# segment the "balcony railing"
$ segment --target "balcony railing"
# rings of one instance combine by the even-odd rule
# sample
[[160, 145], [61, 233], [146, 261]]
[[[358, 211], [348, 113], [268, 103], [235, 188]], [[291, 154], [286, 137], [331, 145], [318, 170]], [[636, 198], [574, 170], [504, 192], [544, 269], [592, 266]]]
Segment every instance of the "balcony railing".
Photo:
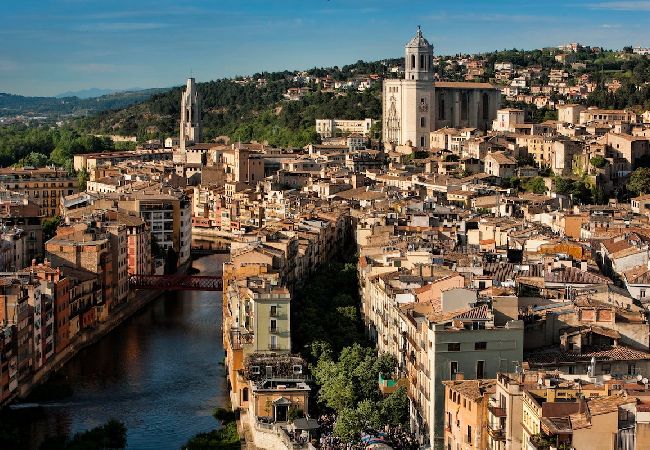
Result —
[[488, 432], [491, 437], [495, 440], [500, 441], [505, 441], [505, 430], [499, 425], [488, 425]]

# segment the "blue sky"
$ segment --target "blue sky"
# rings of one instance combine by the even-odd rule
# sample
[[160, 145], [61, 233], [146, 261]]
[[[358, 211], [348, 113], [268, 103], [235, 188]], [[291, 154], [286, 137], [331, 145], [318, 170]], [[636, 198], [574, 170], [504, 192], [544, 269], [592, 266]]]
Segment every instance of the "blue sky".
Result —
[[181, 84], [190, 73], [200, 81], [270, 70], [296, 69], [352, 63], [359, 59], [370, 60], [401, 56], [403, 47], [419, 24], [439, 55], [510, 48], [536, 48], [576, 41], [608, 48], [620, 48], [627, 44], [650, 46], [650, 1], [591, 1], [519, 0], [391, 1], [379, 0], [249, 0], [0, 0], [0, 91], [29, 95], [54, 95], [64, 91], [92, 88], [162, 87]]

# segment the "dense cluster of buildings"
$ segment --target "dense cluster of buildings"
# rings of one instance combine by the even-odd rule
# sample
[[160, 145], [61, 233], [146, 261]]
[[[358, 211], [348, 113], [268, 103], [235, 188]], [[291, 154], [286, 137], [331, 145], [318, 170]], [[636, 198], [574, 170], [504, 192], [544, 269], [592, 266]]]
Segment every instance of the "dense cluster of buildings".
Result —
[[[419, 30], [405, 48], [404, 73], [383, 83], [383, 118], [348, 121], [320, 118], [315, 125], [322, 141], [296, 149], [281, 149], [257, 142], [226, 145], [202, 141], [201, 101], [195, 81], [189, 78], [181, 100], [180, 137], [147, 144], [134, 151], [75, 155], [74, 168], [89, 174], [85, 190], [78, 192], [75, 179], [57, 169], [2, 169], [0, 264], [0, 400], [10, 399], [31, 377], [133, 299], [128, 277], [163, 272], [162, 261], [175, 260], [173, 269], [189, 263], [192, 236], [228, 241], [231, 255], [223, 268], [223, 334], [230, 399], [259, 448], [292, 446], [288, 424], [297, 411], [310, 412], [311, 393], [306, 363], [292, 346], [292, 304], [297, 291], [320, 264], [356, 247], [362, 322], [379, 352], [395, 356], [396, 367], [377, 381], [385, 395], [405, 386], [409, 401], [409, 428], [421, 446], [447, 449], [592, 448], [633, 450], [650, 446], [650, 327], [648, 320], [650, 289], [650, 197], [642, 194], [628, 202], [606, 201], [650, 155], [650, 114], [589, 108], [576, 103], [557, 104], [558, 120], [530, 123], [522, 109], [500, 108], [501, 96], [533, 95], [535, 68], [519, 69], [508, 63], [495, 64], [496, 77], [508, 87], [472, 82], [485, 72], [480, 61], [466, 61], [467, 81], [448, 82], [435, 75], [432, 47]], [[549, 174], [580, 182], [602, 192], [606, 205], [589, 205], [572, 192], [559, 192]], [[59, 213], [64, 219], [52, 237], [43, 235], [41, 220]], [[568, 77], [553, 70], [548, 81], [560, 90]], [[381, 123], [383, 142], [374, 140], [370, 130]], [[298, 88], [286, 94], [290, 100], [309, 93]], [[542, 181], [535, 189], [519, 189], [534, 178]], [[577, 44], [559, 50], [563, 56], [580, 50]]]

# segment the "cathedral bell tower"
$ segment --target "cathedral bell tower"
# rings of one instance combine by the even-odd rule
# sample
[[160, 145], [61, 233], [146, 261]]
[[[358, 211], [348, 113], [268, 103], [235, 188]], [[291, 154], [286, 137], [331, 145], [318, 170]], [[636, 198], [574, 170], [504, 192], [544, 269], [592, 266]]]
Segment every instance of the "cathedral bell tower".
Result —
[[423, 36], [419, 25], [416, 34], [407, 44], [405, 48], [405, 80], [428, 81], [433, 81], [433, 47]]
[[196, 86], [194, 78], [188, 78], [185, 90], [182, 95], [181, 102], [180, 133], [180, 146], [183, 151], [186, 145], [201, 142], [201, 120], [200, 115], [201, 101]]

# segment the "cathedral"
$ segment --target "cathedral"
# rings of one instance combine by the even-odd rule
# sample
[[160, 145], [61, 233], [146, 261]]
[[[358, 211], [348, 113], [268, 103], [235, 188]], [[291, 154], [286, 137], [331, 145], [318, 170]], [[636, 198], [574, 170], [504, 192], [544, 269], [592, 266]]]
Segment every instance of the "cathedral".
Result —
[[499, 89], [488, 83], [460, 82], [443, 82], [434, 80], [433, 63], [433, 47], [423, 36], [419, 26], [415, 35], [405, 47], [404, 79], [388, 79], [384, 81], [382, 94], [383, 114], [382, 132], [383, 142], [404, 145], [410, 141], [411, 145], [423, 149], [430, 149], [430, 132], [444, 127], [465, 128], [475, 128], [487, 131], [496, 117], [501, 95]]

